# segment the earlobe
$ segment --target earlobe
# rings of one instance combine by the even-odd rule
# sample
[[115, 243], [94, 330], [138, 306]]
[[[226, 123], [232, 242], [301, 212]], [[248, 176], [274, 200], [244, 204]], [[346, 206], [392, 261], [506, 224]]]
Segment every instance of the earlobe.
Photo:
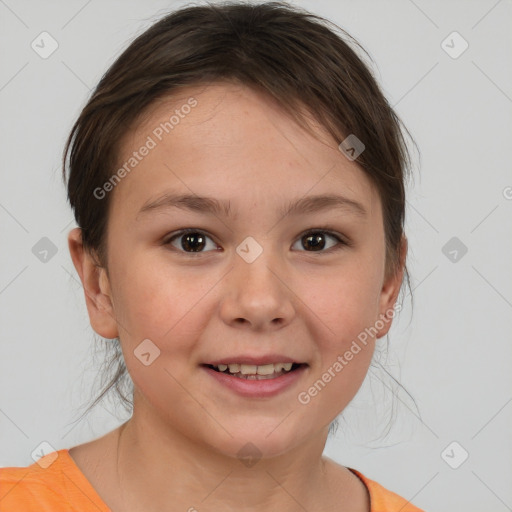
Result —
[[110, 284], [105, 268], [99, 266], [97, 262], [89, 252], [83, 247], [82, 240], [82, 230], [79, 228], [75, 228], [68, 233], [68, 245], [71, 257], [76, 270], [79, 275], [82, 284], [91, 325], [95, 331], [102, 337], [112, 339], [118, 336], [117, 324], [115, 317], [111, 293]]
[[386, 279], [382, 288], [380, 297], [378, 325], [384, 325], [378, 330], [377, 339], [385, 336], [390, 329], [395, 313], [394, 307], [399, 295], [405, 271], [405, 264], [408, 247], [408, 242], [406, 236], [402, 235], [400, 254], [400, 259], [398, 267], [395, 272]]

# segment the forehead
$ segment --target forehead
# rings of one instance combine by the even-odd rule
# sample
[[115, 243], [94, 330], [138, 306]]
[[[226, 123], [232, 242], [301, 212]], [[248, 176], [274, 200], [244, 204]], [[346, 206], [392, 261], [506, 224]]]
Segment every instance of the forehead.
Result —
[[[338, 143], [317, 123], [311, 122], [316, 137], [300, 127], [279, 106], [275, 100], [248, 87], [229, 83], [217, 83], [204, 86], [188, 87], [154, 102], [143, 114], [121, 141], [118, 162], [119, 167], [134, 164], [113, 193], [123, 198], [122, 204], [141, 207], [144, 202], [168, 189], [199, 195], [224, 197], [239, 196], [242, 207], [245, 199], [259, 202], [272, 196], [288, 198], [321, 193], [338, 191], [363, 201], [370, 212], [374, 209], [378, 197], [371, 181], [355, 162], [350, 161], [338, 150]], [[142, 158], [140, 154], [145, 146], [149, 148]]]

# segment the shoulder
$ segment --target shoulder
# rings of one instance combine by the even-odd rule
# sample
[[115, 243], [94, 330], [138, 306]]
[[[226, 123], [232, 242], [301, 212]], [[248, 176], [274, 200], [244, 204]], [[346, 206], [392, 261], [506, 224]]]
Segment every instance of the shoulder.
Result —
[[393, 492], [385, 488], [375, 481], [368, 478], [358, 471], [352, 468], [347, 468], [362, 480], [368, 490], [370, 497], [371, 512], [424, 512], [423, 510], [418, 508], [404, 498]]
[[25, 467], [10, 467], [0, 468], [0, 512], [8, 512], [22, 510], [29, 512], [40, 510], [42, 504], [57, 506], [63, 505], [65, 498], [62, 493], [62, 475], [56, 462], [60, 456], [61, 452], [54, 452], [40, 458], [37, 462]]
[[84, 512], [91, 510], [96, 512], [105, 510], [95, 502], [97, 497], [88, 493], [87, 482], [83, 481], [66, 448], [45, 455], [31, 465], [24, 467], [6, 467], [0, 468], [0, 512], [39, 512], [49, 510], [68, 510], [77, 506]]

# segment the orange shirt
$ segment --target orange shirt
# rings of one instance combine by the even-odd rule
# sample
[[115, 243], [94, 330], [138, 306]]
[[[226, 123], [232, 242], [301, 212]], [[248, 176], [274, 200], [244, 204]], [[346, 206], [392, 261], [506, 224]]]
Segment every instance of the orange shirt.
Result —
[[[0, 468], [0, 512], [112, 512], [102, 500], [70, 455], [68, 449], [62, 449], [45, 455], [28, 467], [12, 467]], [[424, 512], [403, 498], [386, 489], [376, 482], [369, 479], [356, 470], [348, 468], [363, 481], [369, 492], [371, 504], [371, 512]]]

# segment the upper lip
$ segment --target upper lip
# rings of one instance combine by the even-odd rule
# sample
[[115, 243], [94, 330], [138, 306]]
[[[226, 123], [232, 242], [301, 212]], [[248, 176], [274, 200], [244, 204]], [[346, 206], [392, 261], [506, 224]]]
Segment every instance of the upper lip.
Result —
[[303, 362], [287, 356], [277, 354], [270, 354], [261, 356], [239, 355], [227, 356], [215, 360], [209, 361], [203, 364], [217, 366], [220, 364], [228, 365], [229, 364], [244, 364], [260, 366], [273, 363], [295, 363], [300, 364]]

